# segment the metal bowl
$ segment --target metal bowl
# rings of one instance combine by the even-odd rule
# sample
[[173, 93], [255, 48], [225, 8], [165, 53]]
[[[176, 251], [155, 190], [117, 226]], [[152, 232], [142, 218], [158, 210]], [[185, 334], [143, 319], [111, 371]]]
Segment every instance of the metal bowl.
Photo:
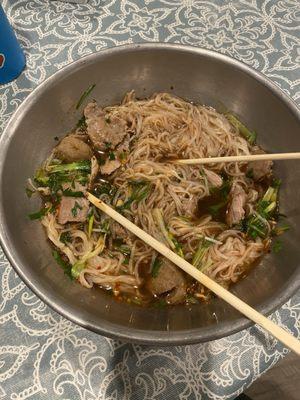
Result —
[[[209, 304], [189, 307], [179, 306], [167, 308], [143, 308], [116, 301], [103, 291], [96, 289], [88, 290], [69, 280], [58, 267], [52, 257], [50, 247], [40, 223], [29, 221], [27, 214], [40, 206], [38, 199], [28, 201], [24, 189], [26, 181], [49, 153], [55, 144], [54, 137], [63, 135], [74, 126], [81, 114], [75, 111], [75, 105], [82, 92], [93, 83], [97, 84], [92, 96], [102, 105], [114, 104], [120, 101], [126, 92], [134, 89], [138, 97], [146, 97], [157, 91], [167, 91], [194, 102], [210, 105], [220, 110], [225, 106], [240, 116], [247, 125], [257, 131], [259, 143], [269, 152], [281, 152], [294, 151], [300, 147], [299, 126], [300, 114], [293, 102], [264, 76], [235, 60], [211, 51], [184, 46], [165, 44], [144, 44], [113, 48], [96, 53], [75, 62], [53, 75], [31, 93], [15, 113], [2, 136], [0, 146], [0, 195], [0, 237], [5, 252], [17, 272], [29, 287], [46, 303], [65, 317], [82, 326], [104, 335], [131, 341], [153, 344], [183, 344], [208, 341], [229, 335], [250, 326], [250, 322], [221, 300], [215, 299]], [[240, 297], [266, 315], [286, 301], [299, 286], [300, 274], [299, 259], [300, 216], [299, 197], [300, 184], [299, 161], [282, 161], [276, 165], [277, 173], [283, 182], [281, 193], [281, 210], [287, 215], [291, 230], [283, 236], [283, 250], [278, 254], [270, 254], [246, 277], [231, 289]]]

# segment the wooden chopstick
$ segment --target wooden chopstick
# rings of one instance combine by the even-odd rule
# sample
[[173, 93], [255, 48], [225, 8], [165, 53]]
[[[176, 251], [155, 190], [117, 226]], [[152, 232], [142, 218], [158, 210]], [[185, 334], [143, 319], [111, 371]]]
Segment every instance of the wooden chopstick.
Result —
[[247, 317], [262, 327], [289, 348], [297, 354], [300, 355], [300, 341], [299, 341], [289, 333], [264, 316], [207, 276], [198, 270], [192, 265], [172, 251], [166, 246], [141, 229], [109, 206], [90, 193], [87, 193], [87, 199], [94, 205], [110, 217], [126, 228], [158, 252], [164, 256], [213, 292]]
[[285, 160], [300, 159], [300, 152], [293, 153], [261, 154], [231, 156], [217, 157], [202, 158], [194, 159], [173, 159], [169, 161], [176, 164], [209, 164], [213, 163], [234, 162], [247, 162], [267, 160]]

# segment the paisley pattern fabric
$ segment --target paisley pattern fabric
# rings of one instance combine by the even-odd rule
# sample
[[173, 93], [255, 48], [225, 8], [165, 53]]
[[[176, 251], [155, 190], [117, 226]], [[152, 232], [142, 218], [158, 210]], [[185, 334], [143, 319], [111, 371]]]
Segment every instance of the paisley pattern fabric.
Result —
[[[0, 399], [37, 399], [104, 400], [233, 399], [288, 352], [278, 342], [256, 326], [224, 339], [209, 343], [182, 347], [159, 348], [128, 344], [102, 337], [79, 327], [66, 320], [42, 303], [18, 278], [0, 250]], [[40, 0], [2, 0], [2, 4], [26, 53], [27, 69], [17, 80], [0, 88], [0, 127], [2, 131], [11, 115], [31, 91], [46, 78], [72, 61], [102, 48], [128, 43], [166, 41], [205, 47], [230, 55], [263, 72], [300, 103], [300, 0], [242, 0], [238, 1], [220, 0], [90, 0], [85, 4]], [[300, 292], [272, 315], [273, 320], [296, 336], [300, 337]]]

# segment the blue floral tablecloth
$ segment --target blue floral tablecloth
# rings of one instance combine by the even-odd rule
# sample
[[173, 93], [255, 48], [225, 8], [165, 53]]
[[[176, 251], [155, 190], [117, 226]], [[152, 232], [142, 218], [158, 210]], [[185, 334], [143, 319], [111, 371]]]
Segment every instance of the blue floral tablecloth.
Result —
[[[128, 344], [98, 336], [67, 321], [44, 304], [19, 280], [0, 249], [0, 399], [140, 400], [145, 399], [165, 400], [170, 399], [233, 399], [288, 352], [279, 343], [259, 328], [254, 327], [224, 339], [209, 343], [182, 347], [159, 348]], [[263, 72], [300, 103], [300, 0], [242, 0], [238, 1], [148, 0], [90, 0], [84, 5], [42, 0], [2, 0], [3, 5], [26, 53], [27, 69], [17, 80], [0, 88], [0, 131], [2, 131], [12, 113], [33, 89], [46, 78], [72, 61], [103, 48], [127, 43], [163, 41], [194, 45], [216, 50], [234, 57]], [[300, 292], [271, 316], [275, 321], [296, 336], [300, 337]]]

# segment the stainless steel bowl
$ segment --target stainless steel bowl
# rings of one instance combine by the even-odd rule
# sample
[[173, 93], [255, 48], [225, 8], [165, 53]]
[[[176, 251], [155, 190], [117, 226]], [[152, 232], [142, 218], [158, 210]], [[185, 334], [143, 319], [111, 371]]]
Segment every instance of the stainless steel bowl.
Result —
[[[132, 341], [154, 344], [183, 344], [213, 340], [233, 333], [249, 326], [250, 322], [222, 301], [216, 299], [207, 305], [193, 306], [189, 309], [182, 306], [159, 309], [146, 309], [118, 302], [100, 290], [88, 290], [72, 282], [66, 277], [53, 260], [49, 244], [39, 222], [28, 221], [27, 214], [39, 207], [39, 200], [28, 200], [24, 190], [26, 179], [31, 176], [55, 144], [54, 137], [63, 135], [73, 126], [80, 116], [74, 107], [81, 93], [92, 83], [97, 83], [93, 95], [102, 105], [113, 104], [120, 101], [125, 92], [135, 89], [138, 97], [146, 97], [157, 91], [168, 91], [186, 99], [221, 109], [225, 106], [239, 115], [245, 123], [258, 132], [258, 142], [271, 152], [295, 151], [300, 148], [299, 124], [300, 114], [293, 102], [265, 77], [241, 63], [220, 54], [197, 48], [166, 44], [144, 44], [113, 48], [96, 53], [75, 62], [53, 75], [31, 93], [15, 113], [2, 136], [0, 146], [0, 188], [1, 194], [0, 217], [0, 237], [5, 252], [17, 272], [29, 287], [45, 302], [65, 317], [82, 326], [104, 335]], [[268, 255], [259, 266], [232, 289], [237, 295], [266, 315], [286, 301], [299, 286], [300, 274], [299, 260], [300, 216], [299, 198], [300, 178], [298, 161], [281, 161], [276, 167], [278, 175], [282, 178], [281, 203], [282, 211], [287, 215], [291, 229], [283, 238], [284, 245], [281, 253]]]

